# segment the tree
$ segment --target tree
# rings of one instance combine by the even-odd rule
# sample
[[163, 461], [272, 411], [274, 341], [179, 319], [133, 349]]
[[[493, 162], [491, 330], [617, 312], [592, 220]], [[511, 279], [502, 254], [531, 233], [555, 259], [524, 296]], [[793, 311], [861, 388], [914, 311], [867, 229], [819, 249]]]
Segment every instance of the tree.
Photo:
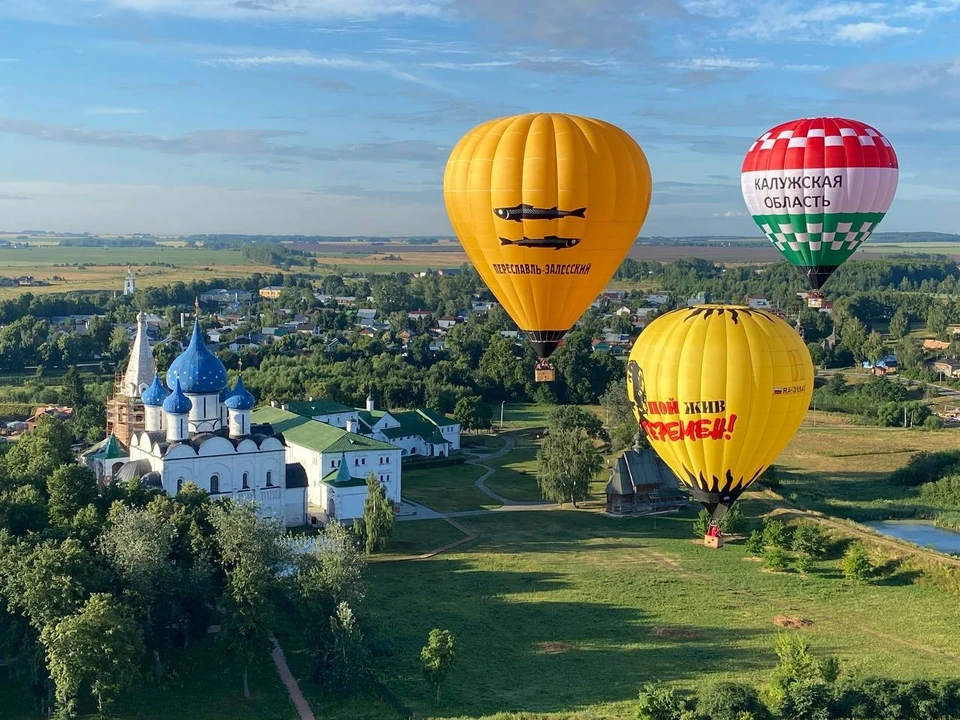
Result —
[[763, 555], [763, 563], [765, 568], [777, 572], [782, 572], [787, 570], [787, 558], [786, 554], [782, 548], [775, 545], [767, 546]]
[[570, 500], [576, 508], [577, 501], [586, 497], [590, 481], [602, 468], [603, 460], [593, 441], [580, 429], [564, 429], [548, 433], [537, 455], [538, 462], [537, 479], [542, 496], [546, 499], [561, 503]]
[[867, 337], [862, 346], [862, 354], [865, 359], [875, 366], [878, 361], [885, 355], [885, 345], [882, 337], [879, 332], [873, 331]]
[[168, 517], [156, 512], [128, 507], [118, 502], [113, 505], [108, 516], [108, 526], [101, 537], [100, 548], [132, 593], [146, 620], [147, 638], [154, 657], [155, 674], [159, 678], [163, 673], [159, 653], [161, 629], [164, 625], [162, 613], [173, 604], [167, 600], [171, 589], [178, 586], [176, 570], [170, 559], [176, 529]]
[[61, 387], [61, 398], [64, 405], [77, 409], [85, 405], [88, 400], [87, 390], [81, 377], [75, 365], [70, 365], [62, 380]]
[[421, 660], [423, 673], [426, 680], [436, 688], [436, 705], [440, 706], [440, 696], [441, 686], [455, 663], [456, 653], [455, 636], [448, 630], [432, 629], [429, 634], [427, 643], [421, 650]]
[[48, 509], [50, 520], [53, 524], [68, 525], [81, 509], [96, 501], [98, 497], [96, 478], [87, 467], [75, 464], [65, 465], [57, 468], [47, 479]]
[[872, 564], [863, 547], [859, 543], [855, 543], [845, 552], [843, 560], [843, 570], [845, 578], [850, 581], [856, 583], [861, 583], [868, 582], [873, 575], [874, 569]]
[[360, 658], [352, 641], [360, 637], [359, 630], [355, 628], [354, 609], [362, 602], [365, 592], [362, 577], [364, 559], [357, 549], [351, 532], [337, 521], [332, 521], [324, 528], [323, 535], [296, 556], [296, 571], [294, 577], [303, 616], [312, 620], [304, 625], [306, 646], [313, 662], [313, 673], [316, 680], [336, 689], [352, 676], [351, 663]]
[[269, 639], [274, 622], [274, 607], [269, 597], [277, 582], [281, 571], [289, 559], [288, 548], [282, 540], [282, 528], [277, 520], [258, 516], [255, 503], [218, 502], [210, 506], [209, 517], [214, 529], [222, 568], [227, 579], [223, 600], [223, 621], [218, 639], [239, 663], [242, 670], [244, 696], [249, 697], [248, 673], [250, 665], [259, 654], [268, 652], [271, 646]]
[[25, 432], [9, 451], [3, 455], [3, 476], [11, 480], [33, 483], [39, 488], [45, 488], [47, 478], [61, 465], [74, 463], [75, 459], [71, 450], [72, 438], [64, 423], [47, 416], [41, 416], [37, 421], [34, 430]]
[[741, 720], [746, 717], [752, 720], [772, 720], [771, 713], [761, 700], [755, 688], [744, 684], [732, 682], [720, 682], [710, 688], [700, 696], [697, 706], [697, 712], [699, 716], [713, 720]]
[[687, 704], [677, 691], [659, 684], [651, 684], [643, 685], [639, 693], [637, 713], [637, 720], [682, 720], [687, 709]]
[[854, 356], [859, 363], [864, 357], [863, 348], [867, 338], [866, 330], [864, 325], [858, 318], [854, 317], [844, 322], [842, 332], [842, 343]]
[[792, 540], [792, 549], [796, 552], [813, 559], [822, 557], [826, 551], [827, 537], [821, 526], [812, 522], [803, 522], [795, 527]]
[[599, 400], [603, 411], [605, 424], [610, 438], [611, 450], [615, 452], [633, 445], [634, 439], [638, 432], [637, 422], [627, 395], [625, 383], [622, 379], [613, 379]]
[[909, 316], [904, 306], [899, 306], [889, 321], [889, 332], [892, 338], [899, 340], [905, 337], [909, 332]]
[[365, 552], [369, 554], [385, 548], [392, 533], [395, 517], [393, 506], [386, 494], [386, 490], [375, 474], [371, 472], [366, 476], [367, 492], [362, 521], [362, 526], [365, 544]]
[[746, 521], [741, 511], [739, 503], [734, 503], [723, 516], [720, 521], [720, 528], [724, 533], [737, 534], [743, 531]]
[[753, 529], [750, 534], [745, 545], [747, 552], [756, 557], [762, 556], [764, 551], [764, 545], [763, 534], [760, 529]]
[[948, 322], [945, 310], [942, 304], [938, 302], [930, 306], [927, 313], [926, 322], [928, 331], [938, 337], [942, 336], [946, 333]]
[[139, 664], [144, 651], [142, 636], [135, 622], [119, 601], [107, 594], [93, 594], [77, 613], [67, 617], [55, 625], [44, 628], [41, 639], [46, 650], [48, 668], [55, 685], [56, 702], [67, 717], [73, 714], [77, 695], [86, 685], [96, 698], [99, 711], [103, 711], [105, 703], [136, 682], [139, 676]]
[[609, 438], [601, 420], [594, 412], [574, 405], [560, 405], [552, 411], [549, 422], [548, 432], [567, 430], [583, 430], [589, 438], [605, 441]]
[[763, 535], [765, 545], [786, 549], [789, 544], [789, 538], [786, 525], [781, 521], [767, 518], [763, 524]]
[[343, 695], [350, 695], [365, 684], [370, 674], [369, 652], [355, 616], [348, 603], [340, 601], [334, 613], [329, 619], [332, 640], [328, 657], [327, 672], [325, 676], [328, 686]]
[[470, 395], [459, 399], [454, 407], [453, 416], [465, 431], [490, 428], [492, 411], [489, 405], [483, 401], [481, 397], [476, 395]]
[[32, 532], [39, 532], [47, 526], [47, 511], [42, 494], [32, 485], [19, 485], [12, 489], [0, 492], [0, 528], [4, 529], [13, 536], [22, 536]]

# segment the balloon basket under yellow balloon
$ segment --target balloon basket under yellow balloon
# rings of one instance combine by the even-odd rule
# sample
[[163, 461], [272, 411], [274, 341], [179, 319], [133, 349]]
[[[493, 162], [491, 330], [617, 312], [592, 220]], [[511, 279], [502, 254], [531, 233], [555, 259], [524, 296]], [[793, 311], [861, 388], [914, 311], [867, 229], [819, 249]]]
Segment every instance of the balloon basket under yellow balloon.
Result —
[[709, 548], [718, 549], [723, 547], [723, 540], [722, 536], [716, 535], [704, 535], [704, 545]]

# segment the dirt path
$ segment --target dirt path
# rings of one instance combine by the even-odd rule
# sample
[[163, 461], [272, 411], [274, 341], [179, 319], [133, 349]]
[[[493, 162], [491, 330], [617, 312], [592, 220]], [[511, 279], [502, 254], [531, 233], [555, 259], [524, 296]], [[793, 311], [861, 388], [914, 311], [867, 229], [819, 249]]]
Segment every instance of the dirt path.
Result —
[[271, 654], [279, 675], [298, 713], [300, 720], [315, 720], [314, 713], [300, 690], [298, 682], [291, 672], [282, 649], [275, 637], [271, 633], [270, 638], [273, 645], [273, 650]]
[[558, 508], [558, 504], [541, 501], [518, 501], [507, 498], [497, 493], [486, 486], [486, 481], [496, 472], [496, 468], [486, 465], [483, 461], [487, 461], [505, 456], [516, 447], [516, 441], [512, 436], [504, 435], [504, 447], [489, 454], [483, 454], [470, 452], [465, 453], [473, 457], [465, 462], [486, 470], [475, 482], [475, 486], [483, 493], [501, 503], [501, 507], [472, 511], [463, 511], [448, 513], [444, 517], [463, 517], [493, 512], [516, 510], [546, 510]]

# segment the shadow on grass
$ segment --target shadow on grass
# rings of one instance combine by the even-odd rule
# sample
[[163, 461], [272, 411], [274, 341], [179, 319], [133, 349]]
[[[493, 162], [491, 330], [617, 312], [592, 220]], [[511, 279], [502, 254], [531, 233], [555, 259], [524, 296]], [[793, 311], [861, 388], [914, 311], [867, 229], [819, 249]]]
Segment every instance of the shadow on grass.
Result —
[[[414, 572], [415, 576], [380, 578], [386, 585], [396, 581], [398, 587], [430, 587], [430, 593], [381, 610], [381, 622], [395, 629], [392, 656], [383, 663], [387, 686], [414, 709], [434, 717], [478, 716], [507, 711], [549, 713], [598, 704], [633, 700], [642, 682], [686, 680], [734, 666], [746, 671], [769, 666], [771, 658], [746, 647], [751, 637], [766, 631], [695, 626], [660, 627], [641, 609], [578, 599], [579, 590], [557, 573], [479, 570], [469, 563], [449, 559], [445, 562], [395, 570]], [[458, 665], [444, 689], [445, 704], [438, 710], [434, 709], [431, 689], [421, 680], [418, 655], [431, 627], [450, 629], [459, 640]], [[380, 586], [377, 596], [390, 589]]]

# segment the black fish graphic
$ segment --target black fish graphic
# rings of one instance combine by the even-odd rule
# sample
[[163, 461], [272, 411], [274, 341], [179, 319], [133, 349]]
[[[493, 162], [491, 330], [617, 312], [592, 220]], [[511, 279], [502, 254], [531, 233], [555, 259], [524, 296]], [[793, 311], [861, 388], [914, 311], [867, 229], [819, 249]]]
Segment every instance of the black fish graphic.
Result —
[[558, 210], [557, 206], [550, 208], [538, 208], [528, 204], [521, 204], [511, 207], [495, 208], [494, 213], [501, 219], [519, 222], [523, 220], [549, 220], [567, 217], [574, 217], [585, 218], [586, 207], [579, 208], [571, 211]]
[[525, 236], [520, 240], [511, 240], [501, 237], [499, 238], [502, 246], [509, 245], [514, 245], [522, 247], [537, 248], [545, 248], [557, 250], [562, 249], [568, 249], [574, 247], [580, 243], [581, 238], [565, 238], [552, 235], [541, 238], [529, 238]]

